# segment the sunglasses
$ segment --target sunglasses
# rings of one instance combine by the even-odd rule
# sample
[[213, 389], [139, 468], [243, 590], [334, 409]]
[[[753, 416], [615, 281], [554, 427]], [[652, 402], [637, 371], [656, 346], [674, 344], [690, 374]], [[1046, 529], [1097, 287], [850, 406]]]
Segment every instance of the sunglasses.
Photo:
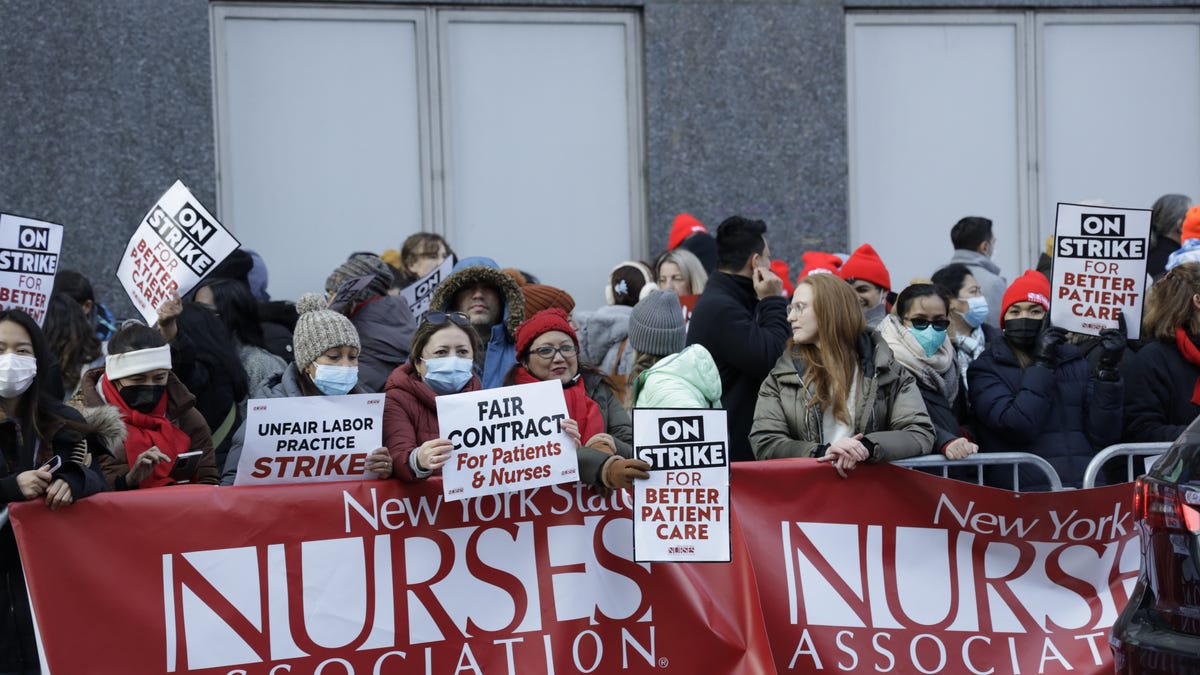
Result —
[[932, 325], [936, 331], [943, 332], [947, 330], [950, 324], [948, 319], [929, 320], [913, 318], [908, 320], [912, 327], [918, 330], [923, 330]]
[[434, 325], [443, 325], [449, 323], [453, 323], [460, 327], [466, 328], [470, 327], [470, 321], [468, 316], [461, 312], [452, 312], [430, 311], [425, 316], [425, 321]]

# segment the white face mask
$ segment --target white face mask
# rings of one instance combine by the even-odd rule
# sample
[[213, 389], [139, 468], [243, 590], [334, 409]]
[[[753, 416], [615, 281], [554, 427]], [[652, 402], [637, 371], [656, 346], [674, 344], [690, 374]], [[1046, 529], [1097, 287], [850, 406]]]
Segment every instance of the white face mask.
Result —
[[18, 397], [29, 388], [37, 374], [37, 362], [35, 357], [26, 355], [7, 353], [0, 356], [0, 398], [10, 399]]

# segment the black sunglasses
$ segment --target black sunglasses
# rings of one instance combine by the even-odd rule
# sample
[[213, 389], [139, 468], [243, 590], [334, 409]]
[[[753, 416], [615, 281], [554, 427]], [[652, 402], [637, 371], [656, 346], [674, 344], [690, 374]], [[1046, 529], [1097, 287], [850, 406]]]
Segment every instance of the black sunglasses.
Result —
[[918, 330], [923, 330], [928, 328], [931, 324], [936, 331], [945, 332], [951, 323], [948, 319], [929, 320], [913, 318], [908, 320], [911, 323], [912, 327]]
[[430, 311], [425, 316], [425, 321], [434, 325], [443, 325], [449, 322], [453, 323], [460, 327], [466, 328], [470, 326], [470, 321], [468, 316], [461, 312], [452, 312]]

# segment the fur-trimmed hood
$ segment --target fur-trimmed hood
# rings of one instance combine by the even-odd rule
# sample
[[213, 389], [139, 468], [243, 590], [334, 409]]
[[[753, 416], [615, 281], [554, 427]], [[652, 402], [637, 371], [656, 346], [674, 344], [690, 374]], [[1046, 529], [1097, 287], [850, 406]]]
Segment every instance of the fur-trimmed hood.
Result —
[[123, 457], [125, 440], [128, 434], [126, 426], [117, 407], [110, 405], [101, 405], [87, 408], [81, 404], [73, 406], [84, 418], [87, 424], [95, 429], [94, 435], [111, 455]]
[[483, 283], [500, 289], [503, 306], [502, 316], [509, 339], [515, 341], [515, 329], [525, 320], [524, 299], [519, 286], [512, 278], [498, 269], [484, 265], [472, 265], [458, 270], [445, 279], [435, 290], [431, 299], [431, 308], [443, 311], [455, 311], [455, 308], [451, 306], [457, 293], [461, 290], [477, 283]]

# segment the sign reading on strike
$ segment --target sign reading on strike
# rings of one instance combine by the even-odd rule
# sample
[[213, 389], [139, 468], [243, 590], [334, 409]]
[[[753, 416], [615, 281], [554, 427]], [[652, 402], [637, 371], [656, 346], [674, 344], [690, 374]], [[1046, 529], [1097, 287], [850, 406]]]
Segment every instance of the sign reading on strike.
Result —
[[377, 474], [365, 470], [367, 456], [382, 445], [382, 414], [385, 397], [381, 394], [353, 394], [338, 396], [312, 396], [288, 398], [252, 399], [247, 402], [244, 442], [234, 485], [252, 485], [375, 479]]
[[49, 298], [52, 293], [62, 241], [62, 226], [9, 214], [0, 214], [0, 309], [19, 309], [27, 313], [41, 326], [45, 317]]
[[1051, 319], [1054, 325], [1079, 333], [1098, 335], [1102, 329], [1118, 327], [1118, 315], [1123, 312], [1129, 339], [1139, 339], [1146, 278], [1146, 264], [1151, 211], [1142, 209], [1128, 209], [1059, 203], [1057, 207], [1051, 306]]
[[730, 562], [730, 544], [728, 431], [725, 410], [663, 409], [634, 409], [634, 456], [651, 464], [650, 479], [634, 482], [634, 551], [636, 562], [672, 561], [677, 562]]
[[455, 451], [443, 467], [444, 498], [451, 501], [472, 497], [514, 491], [578, 480], [577, 456], [571, 441], [560, 426], [568, 414], [561, 384], [557, 379], [542, 382], [436, 397], [438, 424], [443, 436], [453, 443]]
[[176, 182], [149, 211], [131, 239], [117, 270], [117, 275], [133, 303], [149, 324], [157, 322], [157, 308], [175, 291], [182, 295], [195, 286], [240, 244], [199, 202], [180, 181]]
[[440, 265], [425, 276], [402, 289], [400, 293], [408, 304], [415, 319], [419, 323], [430, 308], [431, 299], [434, 291], [441, 282], [450, 275], [454, 264], [453, 256], [448, 256]]

